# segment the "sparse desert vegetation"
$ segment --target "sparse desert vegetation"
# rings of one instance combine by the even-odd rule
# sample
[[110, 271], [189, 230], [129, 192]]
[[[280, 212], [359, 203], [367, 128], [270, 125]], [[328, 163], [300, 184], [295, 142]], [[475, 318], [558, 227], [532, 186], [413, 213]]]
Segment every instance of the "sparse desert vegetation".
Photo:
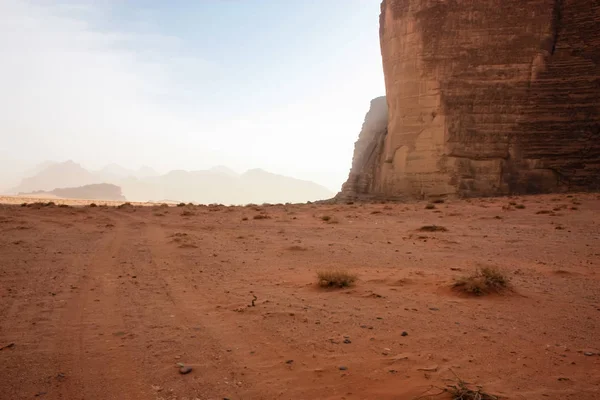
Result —
[[328, 269], [326, 270], [322, 270], [317, 272], [317, 281], [319, 286], [329, 288], [333, 287], [336, 288], [342, 288], [351, 286], [355, 283], [357, 279], [356, 275], [344, 270], [336, 269]]
[[506, 273], [495, 267], [483, 267], [478, 269], [470, 275], [457, 278], [453, 285], [454, 288], [463, 292], [479, 296], [494, 293], [499, 293], [509, 288], [510, 283]]
[[450, 394], [452, 400], [500, 400], [499, 396], [492, 395], [484, 391], [482, 387], [473, 388], [466, 382], [458, 378], [458, 382], [454, 384], [448, 385], [445, 390]]

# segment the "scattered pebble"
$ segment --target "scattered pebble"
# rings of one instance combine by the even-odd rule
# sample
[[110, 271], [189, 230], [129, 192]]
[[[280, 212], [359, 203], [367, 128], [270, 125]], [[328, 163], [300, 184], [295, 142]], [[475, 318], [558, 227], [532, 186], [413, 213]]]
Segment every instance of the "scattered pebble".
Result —
[[416, 369], [419, 371], [432, 372], [436, 372], [438, 370], [438, 366], [436, 365], [434, 366], [429, 367], [421, 368]]
[[4, 346], [0, 347], [0, 351], [6, 349], [11, 349], [15, 347], [15, 343], [10, 343]]
[[402, 337], [408, 336], [408, 333], [405, 331], [404, 330], [401, 334]]
[[587, 356], [593, 356], [596, 354], [592, 352], [584, 352], [584, 355]]
[[187, 374], [191, 372], [192, 371], [192, 367], [186, 366], [179, 368], [179, 373], [182, 374]]
[[291, 359], [289, 360], [288, 361], [287, 359], [286, 364], [291, 364], [295, 361]]
[[429, 310], [434, 311], [439, 311], [439, 308], [434, 307], [430, 307]]
[[352, 343], [350, 339], [344, 339], [343, 343], [348, 344]]
[[348, 370], [349, 369], [345, 366], [341, 366], [340, 365], [339, 370], [344, 371]]

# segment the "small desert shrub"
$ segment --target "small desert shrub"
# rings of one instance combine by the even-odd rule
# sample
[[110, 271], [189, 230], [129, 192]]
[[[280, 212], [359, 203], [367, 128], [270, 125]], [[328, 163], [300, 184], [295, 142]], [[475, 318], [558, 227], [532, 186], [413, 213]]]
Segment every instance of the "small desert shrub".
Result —
[[516, 202], [512, 201], [508, 203], [510, 204], [508, 205], [515, 206], [518, 204]]
[[66, 204], [60, 204], [59, 207], [62, 208], [70, 208], [70, 206]]
[[427, 225], [420, 228], [419, 227], [419, 231], [424, 232], [446, 232], [449, 230], [448, 229], [442, 226], [431, 225]]
[[92, 203], [88, 205], [90, 206], [88, 207], [98, 207], [96, 203]]
[[432, 203], [437, 204], [442, 204], [446, 201], [443, 199], [436, 199], [432, 201]]
[[181, 213], [182, 216], [191, 216], [195, 215], [194, 213], [188, 210], [186, 210]]
[[535, 213], [537, 214], [552, 214], [552, 212], [548, 210], [541, 210], [537, 212]]
[[118, 206], [116, 207], [119, 209], [129, 208], [133, 206], [132, 205], [130, 202], [126, 202], [126, 203], [121, 204]]
[[514, 207], [517, 209], [524, 209], [527, 207], [523, 204], [518, 204]]
[[425, 208], [425, 209], [429, 210], [434, 209], [436, 208], [434, 204], [430, 203], [426, 205]]
[[382, 212], [383, 211], [375, 210], [370, 213], [372, 214], [381, 214]]
[[354, 284], [357, 278], [357, 276], [348, 272], [339, 270], [325, 270], [317, 272], [318, 283], [320, 287], [335, 287], [339, 288], [348, 287]]
[[242, 221], [247, 221], [248, 219], [248, 217], [244, 217], [243, 216]]
[[268, 219], [271, 218], [267, 215], [263, 214], [258, 214], [254, 216], [253, 219], [256, 220]]
[[321, 220], [322, 220], [326, 222], [330, 221], [331, 219], [331, 217], [327, 215], [323, 216], [322, 215]]
[[475, 389], [471, 389], [465, 381], [459, 379], [457, 383], [453, 385], [449, 385], [445, 390], [447, 392], [451, 395], [451, 400], [499, 400], [499, 397], [486, 393], [480, 386]]
[[45, 207], [51, 207], [56, 206], [56, 203], [51, 201], [43, 204]]
[[28, 205], [28, 203], [24, 202], [26, 203], [23, 203], [19, 206], [23, 207], [27, 207]]
[[483, 267], [483, 268], [476, 270], [472, 275], [464, 277], [458, 278], [453, 285], [454, 288], [463, 292], [479, 296], [491, 293], [497, 293], [509, 287], [509, 278], [504, 273], [497, 269], [492, 267]]
[[185, 207], [186, 205], [186, 204], [182, 202], [178, 204], [177, 203], [177, 207]]

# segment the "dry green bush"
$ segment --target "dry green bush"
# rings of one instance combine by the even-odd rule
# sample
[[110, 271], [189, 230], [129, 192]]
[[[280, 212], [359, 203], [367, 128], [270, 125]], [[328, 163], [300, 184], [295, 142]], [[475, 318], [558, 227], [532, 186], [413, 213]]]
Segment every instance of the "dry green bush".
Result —
[[350, 273], [346, 271], [338, 270], [323, 270], [317, 272], [318, 284], [322, 287], [332, 287], [341, 288], [348, 287], [352, 285], [356, 282], [357, 278], [355, 274]]
[[497, 293], [509, 288], [510, 284], [509, 279], [505, 273], [494, 267], [483, 267], [483, 268], [476, 270], [473, 274], [463, 277], [457, 279], [453, 285], [454, 288], [466, 293], [479, 296], [491, 293]]

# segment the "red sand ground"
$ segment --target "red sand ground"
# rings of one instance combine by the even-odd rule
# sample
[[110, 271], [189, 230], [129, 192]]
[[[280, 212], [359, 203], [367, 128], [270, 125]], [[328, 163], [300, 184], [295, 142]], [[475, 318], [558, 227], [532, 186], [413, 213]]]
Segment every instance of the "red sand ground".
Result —
[[[459, 377], [494, 394], [513, 399], [600, 399], [600, 195], [577, 194], [446, 202], [426, 211], [425, 204], [311, 205], [248, 207], [193, 207], [77, 208], [0, 206], [0, 348], [0, 399], [7, 399], [347, 399], [414, 399], [428, 390], [432, 396]], [[449, 289], [453, 279], [482, 266], [500, 266], [511, 278], [515, 292], [484, 297], [464, 297]], [[360, 276], [354, 288], [326, 291], [315, 286], [317, 269], [344, 268]], [[445, 226], [449, 232], [420, 233], [418, 227], [434, 224]], [[178, 374], [177, 362], [194, 367], [189, 375]], [[525, 205], [525, 209], [502, 209], [511, 202]], [[325, 214], [335, 223], [323, 222]], [[255, 294], [256, 306], [248, 308]], [[270, 218], [253, 219], [260, 214]]]

